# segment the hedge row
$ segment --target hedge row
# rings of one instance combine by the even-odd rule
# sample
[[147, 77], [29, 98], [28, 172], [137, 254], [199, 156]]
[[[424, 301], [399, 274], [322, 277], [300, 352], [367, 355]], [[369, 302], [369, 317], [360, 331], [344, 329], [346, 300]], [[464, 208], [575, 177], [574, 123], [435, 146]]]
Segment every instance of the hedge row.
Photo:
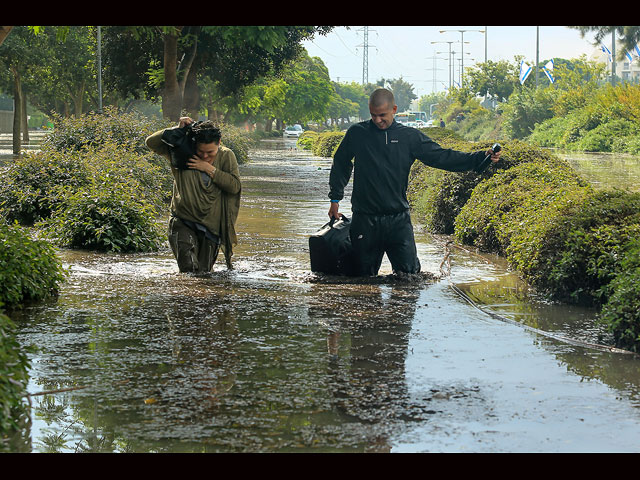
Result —
[[311, 151], [314, 155], [324, 157], [332, 157], [344, 136], [345, 132], [339, 131], [316, 132], [312, 131], [305, 131], [298, 140], [297, 145], [301, 148]]
[[16, 339], [16, 328], [10, 318], [1, 311], [3, 307], [15, 308], [29, 301], [36, 301], [57, 294], [60, 283], [64, 280], [65, 272], [50, 243], [31, 238], [27, 229], [19, 226], [0, 223], [0, 444], [2, 448], [8, 437], [19, 429], [29, 417], [28, 407], [24, 395], [28, 381], [29, 362]]
[[[595, 190], [565, 162], [546, 151], [518, 142], [505, 142], [501, 162], [480, 176], [472, 172], [458, 173], [435, 171], [415, 162], [408, 194], [417, 218], [430, 232], [453, 234], [459, 242], [505, 256], [512, 268], [541, 293], [554, 300], [600, 307], [600, 319], [608, 325], [619, 347], [640, 352], [640, 245], [640, 194], [617, 190]], [[486, 144], [465, 142], [453, 137], [436, 139], [444, 146], [464, 151], [484, 149]]]

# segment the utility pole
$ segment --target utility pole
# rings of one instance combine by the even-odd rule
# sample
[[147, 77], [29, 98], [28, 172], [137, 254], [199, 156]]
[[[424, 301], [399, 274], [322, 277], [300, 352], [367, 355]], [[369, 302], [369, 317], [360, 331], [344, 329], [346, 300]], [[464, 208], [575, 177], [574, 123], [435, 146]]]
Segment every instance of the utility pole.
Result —
[[99, 109], [99, 113], [103, 113], [103, 109], [102, 78], [102, 73], [101, 50], [101, 26], [97, 26], [97, 57], [98, 79], [98, 95]]
[[535, 74], [535, 82], [536, 90], [538, 87], [538, 80], [539, 58], [539, 26], [537, 26], [536, 29], [536, 57], [535, 70], [534, 68]]
[[484, 61], [486, 65], [488, 59], [487, 56], [487, 44], [488, 30], [488, 26], [485, 26], [484, 34], [485, 46], [485, 52]]
[[363, 47], [363, 63], [362, 80], [362, 84], [365, 85], [368, 83], [368, 48], [374, 45], [369, 45], [368, 35], [370, 31], [367, 25], [357, 31], [363, 31], [363, 43], [356, 47]]
[[[442, 70], [436, 67], [436, 60], [444, 60], [444, 58], [440, 57], [439, 57], [435, 54], [431, 57], [427, 57], [427, 59], [432, 59], [433, 61], [433, 67], [430, 69], [428, 68], [427, 70], [432, 70], [433, 72], [432, 89], [432, 93], [436, 92], [437, 85], [436, 80], [436, 70]], [[436, 53], [440, 53], [442, 52], [438, 52]]]
[[615, 27], [613, 27], [612, 34], [612, 46], [611, 50], [612, 56], [612, 79], [611, 83], [615, 86], [616, 82], [616, 63], [617, 59], [616, 58], [615, 31]]
[[452, 84], [452, 67], [451, 48], [451, 44], [457, 42], [451, 41], [432, 41], [431, 44], [443, 43], [447, 43], [449, 46], [449, 90], [451, 90]]
[[[440, 33], [453, 32], [458, 31], [461, 35], [461, 59], [462, 57], [460, 76], [460, 86], [462, 87], [463, 83], [464, 73], [464, 32], [472, 32], [487, 33], [482, 30], [473, 30], [465, 29], [463, 30], [440, 30]], [[485, 42], [485, 48], [486, 44]], [[470, 42], [465, 42], [468, 43]], [[485, 51], [486, 52], [486, 47]]]

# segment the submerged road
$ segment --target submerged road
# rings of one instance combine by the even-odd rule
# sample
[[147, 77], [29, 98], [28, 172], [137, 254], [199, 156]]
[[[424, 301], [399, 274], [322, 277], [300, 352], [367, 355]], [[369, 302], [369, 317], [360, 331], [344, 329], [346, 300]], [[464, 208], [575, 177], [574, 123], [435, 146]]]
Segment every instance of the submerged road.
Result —
[[[270, 141], [253, 153], [251, 163], [241, 166], [243, 198], [238, 226], [239, 240], [232, 273], [221, 262], [210, 276], [180, 275], [168, 250], [152, 255], [111, 255], [66, 251], [61, 253], [73, 272], [57, 301], [26, 309], [17, 319], [23, 345], [38, 344], [40, 351], [31, 355], [33, 363], [31, 393], [80, 386], [70, 391], [32, 397], [35, 415], [28, 442], [15, 448], [20, 451], [405, 452], [640, 452], [639, 359], [561, 342], [494, 317], [467, 303], [450, 285], [457, 285], [488, 309], [515, 320], [527, 321], [542, 329], [589, 338], [594, 312], [535, 303], [520, 292], [523, 287], [499, 260], [452, 250], [451, 277], [400, 282], [391, 278], [387, 261], [380, 278], [361, 282], [319, 277], [309, 272], [308, 238], [327, 218], [328, 161], [296, 150], [292, 142]], [[431, 236], [416, 232], [423, 271], [438, 274], [445, 250]]]

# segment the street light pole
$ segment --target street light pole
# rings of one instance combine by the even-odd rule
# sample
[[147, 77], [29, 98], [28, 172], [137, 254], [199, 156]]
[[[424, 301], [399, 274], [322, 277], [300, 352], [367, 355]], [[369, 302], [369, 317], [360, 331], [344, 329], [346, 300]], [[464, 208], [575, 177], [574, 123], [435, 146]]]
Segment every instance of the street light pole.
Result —
[[[450, 32], [454, 32], [456, 31], [461, 33], [462, 57], [463, 60], [464, 50], [464, 32], [474, 32], [487, 33], [483, 30], [477, 30], [461, 29], [459, 30], [439, 30], [440, 33]], [[464, 61], [462, 61], [460, 76], [460, 80], [461, 88], [463, 83]], [[486, 56], [486, 42], [485, 44], [485, 58]]]
[[101, 50], [101, 26], [97, 26], [97, 53], [98, 75], [98, 93], [99, 113], [102, 113], [103, 109], [102, 98], [102, 73]]
[[432, 41], [431, 44], [442, 43], [448, 43], [449, 45], [449, 90], [451, 89], [452, 85], [452, 71], [451, 73], [452, 68], [451, 51], [451, 44], [456, 42], [450, 41]]

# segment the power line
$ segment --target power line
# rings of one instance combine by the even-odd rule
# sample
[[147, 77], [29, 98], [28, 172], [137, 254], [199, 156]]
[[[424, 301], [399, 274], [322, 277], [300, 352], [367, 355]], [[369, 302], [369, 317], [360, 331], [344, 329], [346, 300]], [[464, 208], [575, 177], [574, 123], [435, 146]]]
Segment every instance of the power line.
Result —
[[[372, 45], [369, 44], [368, 36], [369, 34], [369, 26], [365, 26], [357, 31], [363, 31], [363, 43], [356, 47], [363, 47], [363, 63], [362, 84], [365, 85], [368, 83], [368, 50]], [[375, 31], [374, 29], [370, 31]]]

